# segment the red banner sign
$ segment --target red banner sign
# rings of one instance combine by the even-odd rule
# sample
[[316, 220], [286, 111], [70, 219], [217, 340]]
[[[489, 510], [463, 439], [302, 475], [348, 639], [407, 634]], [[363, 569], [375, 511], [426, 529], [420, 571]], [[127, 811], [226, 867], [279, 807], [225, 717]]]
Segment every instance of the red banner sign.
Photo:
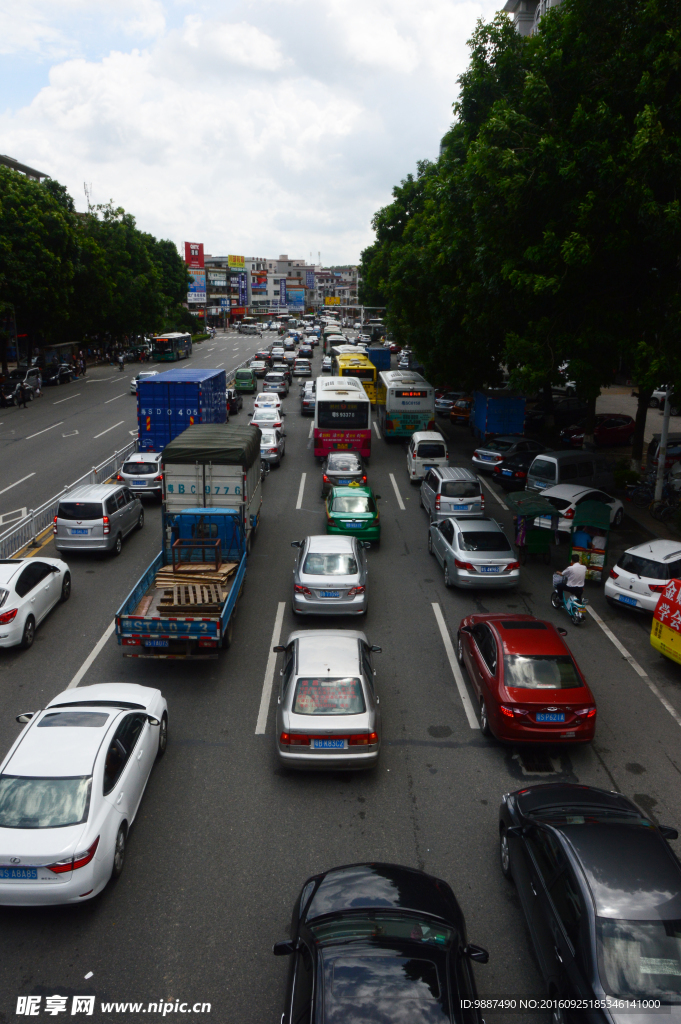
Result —
[[204, 268], [204, 243], [198, 243], [184, 242], [185, 252], [184, 260], [188, 267], [198, 269]]

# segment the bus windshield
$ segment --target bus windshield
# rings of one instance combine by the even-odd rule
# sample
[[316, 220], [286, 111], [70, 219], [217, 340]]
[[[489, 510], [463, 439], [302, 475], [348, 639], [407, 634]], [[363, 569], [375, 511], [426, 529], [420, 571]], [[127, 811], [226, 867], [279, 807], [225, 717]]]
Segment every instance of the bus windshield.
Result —
[[317, 423], [319, 428], [354, 429], [368, 429], [370, 404], [368, 401], [361, 402], [345, 401], [326, 401], [322, 400], [317, 402]]

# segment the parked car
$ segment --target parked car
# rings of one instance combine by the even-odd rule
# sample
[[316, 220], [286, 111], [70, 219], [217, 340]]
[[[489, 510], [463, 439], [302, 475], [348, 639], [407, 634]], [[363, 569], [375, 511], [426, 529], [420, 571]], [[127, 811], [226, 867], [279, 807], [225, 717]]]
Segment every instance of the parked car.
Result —
[[428, 470], [421, 486], [420, 497], [420, 505], [428, 514], [431, 522], [455, 516], [460, 517], [473, 517], [483, 515], [485, 507], [485, 500], [480, 481], [474, 473], [466, 468], [443, 466]]
[[162, 453], [138, 452], [132, 454], [124, 464], [116, 477], [117, 481], [127, 486], [132, 494], [141, 498], [145, 493], [161, 499], [163, 490]]
[[511, 456], [496, 464], [492, 471], [492, 477], [495, 483], [499, 484], [506, 492], [525, 490], [528, 470], [535, 458], [536, 452], [532, 451], [519, 453]]
[[273, 392], [282, 397], [287, 397], [289, 389], [289, 383], [285, 374], [273, 369], [264, 378], [263, 392]]
[[55, 547], [59, 551], [108, 552], [118, 556], [121, 552], [123, 539], [135, 529], [141, 529], [144, 524], [144, 511], [140, 498], [133, 495], [128, 488], [118, 484], [91, 484], [79, 486], [70, 491], [60, 500], [54, 522]]
[[533, 457], [543, 451], [547, 450], [546, 446], [536, 441], [516, 436], [498, 436], [479, 445], [475, 450], [472, 457], [472, 462], [482, 472], [492, 472], [495, 465], [503, 463], [507, 457], [520, 453], [531, 453]]
[[471, 961], [488, 963], [488, 951], [467, 941], [465, 920], [449, 884], [423, 872], [393, 864], [375, 862], [335, 868], [307, 879], [293, 909], [290, 939], [276, 943], [272, 952], [291, 957], [282, 1024], [296, 1024], [310, 1021], [343, 1022], [403, 1022], [407, 1024], [482, 1024]]
[[[594, 442], [598, 445], [625, 445], [630, 443], [635, 429], [635, 421], [631, 416], [620, 414], [600, 414], [595, 417], [594, 436]], [[581, 448], [583, 444], [585, 435], [585, 419], [579, 423], [566, 428], [560, 433], [561, 440], [573, 447]]]
[[141, 370], [131, 379], [130, 386], [130, 394], [136, 394], [138, 382], [148, 379], [159, 374], [160, 371], [156, 370]]
[[498, 523], [484, 516], [473, 519], [460, 520], [454, 516], [430, 523], [428, 539], [428, 549], [444, 569], [444, 583], [446, 587], [509, 589], [518, 585], [520, 577], [520, 565], [506, 536]]
[[596, 703], [584, 676], [562, 638], [566, 631], [557, 629], [551, 622], [539, 620], [530, 615], [497, 613], [469, 615], [462, 620], [457, 635], [457, 657], [467, 670], [480, 712], [480, 727], [483, 735], [514, 743], [584, 743], [593, 740], [596, 721]]
[[325, 499], [333, 487], [345, 487], [351, 485], [367, 485], [367, 474], [362, 457], [359, 453], [350, 451], [346, 452], [336, 451], [328, 455], [322, 466], [322, 482], [321, 497]]
[[367, 589], [367, 579], [368, 573], [364, 548], [370, 547], [369, 543], [350, 536], [337, 536], [320, 535], [308, 537], [304, 540], [293, 542], [291, 546], [299, 548], [293, 575], [292, 609], [295, 614], [333, 614], [360, 615], [366, 613], [368, 600]]
[[445, 391], [435, 398], [435, 415], [448, 416], [451, 409], [455, 402], [466, 395], [461, 391]]
[[285, 433], [279, 428], [271, 428], [264, 425], [261, 429], [260, 452], [261, 460], [270, 464], [279, 466], [285, 454]]
[[681, 577], [681, 545], [678, 541], [662, 539], [654, 539], [628, 549], [618, 557], [605, 582], [604, 593], [610, 605], [638, 611], [653, 612], [661, 595], [665, 591], [670, 580]]
[[228, 416], [237, 414], [243, 407], [243, 398], [241, 393], [234, 388], [226, 388], [226, 403]]
[[326, 500], [327, 534], [355, 535], [359, 539], [370, 541], [375, 546], [379, 545], [381, 532], [380, 515], [377, 505], [380, 495], [375, 495], [370, 487], [352, 485], [332, 487]]
[[651, 398], [649, 402], [649, 407], [654, 408], [662, 408], [665, 404], [667, 392], [671, 386], [670, 384], [664, 384], [653, 391]]
[[42, 373], [39, 367], [34, 366], [29, 368], [25, 367], [18, 367], [10, 371], [6, 379], [7, 393], [13, 394], [18, 400], [19, 394], [19, 388], [22, 383], [27, 387], [27, 392], [26, 397], [28, 401], [32, 401], [38, 388], [38, 382], [42, 377]]
[[[566, 427], [583, 418], [587, 412], [587, 404], [575, 397], [565, 397], [554, 402], [553, 414], [555, 425], [559, 427]], [[542, 402], [538, 402], [533, 408], [526, 410], [524, 424], [526, 432], [532, 432], [541, 431], [544, 426], [546, 413]]]
[[[610, 525], [618, 529], [622, 524], [624, 513], [624, 506], [620, 499], [614, 497], [598, 489], [564, 484], [542, 490], [540, 494], [550, 502], [559, 513], [558, 530], [570, 532], [572, 525], [572, 521], [578, 506], [588, 501], [604, 502], [610, 509]], [[535, 525], [551, 529], [551, 517], [540, 517], [535, 520]]]
[[586, 785], [563, 783], [529, 785], [502, 798], [499, 814], [500, 864], [503, 875], [514, 882], [548, 993], [558, 1000], [580, 1000], [579, 1005], [603, 1006], [590, 1020], [615, 1023], [628, 1015], [619, 1008], [645, 1005], [644, 1000], [665, 1008], [653, 1012], [677, 1016], [681, 989], [678, 907], [681, 900], [681, 865], [666, 840], [679, 838], [676, 828], [658, 824], [623, 794]]
[[0, 647], [19, 646], [27, 650], [33, 644], [37, 627], [57, 603], [67, 601], [71, 593], [71, 575], [68, 565], [60, 559], [35, 557], [13, 559], [0, 562]]
[[74, 378], [74, 368], [70, 363], [60, 362], [57, 364], [49, 364], [44, 367], [42, 371], [42, 380], [44, 385], [53, 386], [57, 386], [66, 383], [70, 383]]
[[565, 484], [577, 486], [608, 489], [614, 487], [614, 459], [602, 453], [568, 450], [542, 452], [534, 458], [528, 470], [526, 485], [528, 490], [541, 491], [553, 486]]
[[450, 423], [454, 425], [461, 425], [466, 426], [469, 422], [474, 400], [471, 396], [465, 396], [456, 400], [449, 412]]

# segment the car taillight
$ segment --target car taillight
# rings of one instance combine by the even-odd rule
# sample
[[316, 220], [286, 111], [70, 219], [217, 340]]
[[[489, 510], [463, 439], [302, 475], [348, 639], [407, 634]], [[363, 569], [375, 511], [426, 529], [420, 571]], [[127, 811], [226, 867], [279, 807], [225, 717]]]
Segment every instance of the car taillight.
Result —
[[609, 577], [615, 579], [619, 578], [619, 573], [618, 573], [613, 569], [612, 568], [609, 572]]
[[359, 734], [348, 736], [348, 746], [361, 745], [370, 745], [378, 743], [378, 736], [376, 732], [372, 732], [367, 734]]
[[499, 462], [503, 461], [503, 455], [499, 454], [496, 454], [494, 457], [497, 462]]
[[53, 522], [53, 533], [57, 535], [57, 517], [55, 514]]
[[363, 475], [362, 480], [362, 481], [365, 485], [367, 482], [367, 476], [365, 475]]
[[574, 714], [578, 716], [587, 718], [595, 716], [596, 712], [596, 707], [589, 707], [579, 710], [575, 710]]
[[118, 473], [116, 477], [117, 481], [123, 481], [123, 477], [119, 474]]
[[365, 586], [358, 586], [350, 588], [347, 594], [347, 597], [353, 597], [357, 595], [364, 594], [365, 592]]
[[563, 513], [563, 518], [570, 519], [574, 518], [575, 510], [574, 508], [570, 508]]
[[13, 609], [0, 614], [0, 625], [5, 625], [13, 621], [17, 614], [18, 609]]
[[323, 476], [323, 481], [324, 483], [328, 483], [329, 481], [328, 477], [325, 473]]
[[162, 481], [163, 479], [163, 475], [162, 473], [155, 477], [155, 481]]
[[294, 584], [294, 592], [303, 594], [306, 596], [313, 596], [311, 591], [308, 587], [298, 584]]
[[514, 717], [514, 710], [504, 705], [500, 705], [499, 708], [502, 714], [507, 717], [512, 718]]
[[293, 746], [309, 746], [310, 742], [310, 738], [309, 735], [299, 734], [290, 734], [283, 731], [280, 736], [280, 742], [283, 744]]
[[648, 584], [650, 591], [656, 593], [660, 593], [666, 589], [667, 584]]
[[89, 863], [94, 858], [98, 845], [100, 836], [98, 836], [88, 849], [82, 853], [78, 853], [73, 857], [47, 866], [48, 869], [54, 873], [63, 873], [81, 868]]
[[218, 641], [214, 639], [200, 638], [198, 644], [199, 647], [208, 647], [212, 648], [217, 647]]
[[526, 478], [527, 474], [526, 472], [521, 470], [516, 470], [513, 475], [516, 478], [520, 478], [522, 479]]
[[267, 450], [269, 454], [275, 454], [278, 452], [278, 448], [276, 447], [274, 447]]
[[505, 571], [513, 571], [519, 569], [520, 565], [519, 561], [515, 561], [506, 565], [504, 572]]
[[103, 531], [104, 535], [108, 535], [110, 531], [109, 518], [108, 516], [104, 516], [102, 521], [103, 523]]
[[435, 498], [435, 510], [438, 511], [440, 510], [441, 502], [441, 497], [438, 493]]
[[457, 568], [472, 572], [477, 572], [476, 567], [472, 564], [455, 558], [455, 565]]

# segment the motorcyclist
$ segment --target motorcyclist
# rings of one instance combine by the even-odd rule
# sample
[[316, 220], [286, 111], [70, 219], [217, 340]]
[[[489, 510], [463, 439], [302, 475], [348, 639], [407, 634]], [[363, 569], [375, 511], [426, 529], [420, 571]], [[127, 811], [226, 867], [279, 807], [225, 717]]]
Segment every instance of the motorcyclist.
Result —
[[123, 372], [124, 367], [124, 356], [122, 351], [118, 354], [118, 359], [119, 371]]
[[562, 596], [564, 591], [575, 594], [577, 598], [581, 601], [583, 594], [584, 586], [586, 578], [586, 566], [580, 563], [579, 554], [573, 554], [572, 557], [571, 565], [561, 572], [556, 573], [564, 578], [556, 587], [556, 591]]

